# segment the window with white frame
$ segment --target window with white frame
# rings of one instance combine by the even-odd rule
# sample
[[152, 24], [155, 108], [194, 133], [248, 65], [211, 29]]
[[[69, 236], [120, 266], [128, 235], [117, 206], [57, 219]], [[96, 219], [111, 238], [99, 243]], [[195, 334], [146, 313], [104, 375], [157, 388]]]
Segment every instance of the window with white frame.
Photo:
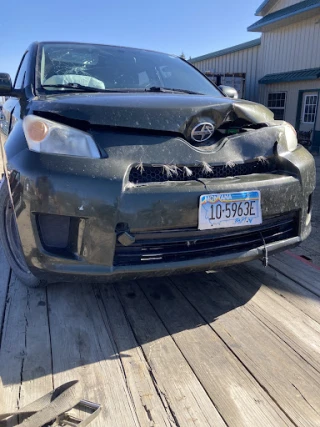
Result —
[[274, 119], [277, 120], [284, 120], [285, 113], [286, 97], [286, 92], [277, 92], [275, 93], [269, 93], [268, 96], [268, 107], [274, 114]]
[[306, 123], [313, 124], [315, 122], [318, 100], [318, 94], [316, 93], [309, 93], [304, 95], [302, 113], [301, 122]]

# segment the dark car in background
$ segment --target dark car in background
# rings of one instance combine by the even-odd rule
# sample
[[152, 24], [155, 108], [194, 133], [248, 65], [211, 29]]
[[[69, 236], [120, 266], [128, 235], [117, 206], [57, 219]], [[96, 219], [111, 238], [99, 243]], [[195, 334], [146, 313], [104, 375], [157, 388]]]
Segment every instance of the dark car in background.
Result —
[[7, 74], [0, 74], [0, 96], [10, 96], [4, 105], [5, 125], [0, 130], [5, 177], [0, 190], [0, 229], [2, 244], [11, 267], [20, 280], [31, 287], [47, 281], [92, 280], [96, 281], [168, 274], [210, 269], [259, 258], [267, 264], [269, 254], [297, 245], [309, 235], [312, 199], [315, 183], [314, 159], [308, 151], [298, 144], [294, 129], [286, 122], [274, 121], [272, 112], [262, 105], [236, 99], [235, 91], [229, 88], [218, 88], [189, 63], [176, 56], [138, 49], [80, 43], [45, 42], [32, 44], [24, 54], [13, 87]]

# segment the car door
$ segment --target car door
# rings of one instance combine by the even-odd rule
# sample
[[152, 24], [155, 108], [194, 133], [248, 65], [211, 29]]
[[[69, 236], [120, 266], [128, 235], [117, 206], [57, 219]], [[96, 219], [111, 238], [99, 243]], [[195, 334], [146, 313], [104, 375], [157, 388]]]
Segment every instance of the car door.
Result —
[[[15, 124], [19, 120], [20, 114], [20, 107], [19, 98], [15, 97], [9, 97], [5, 102], [2, 110], [3, 118], [0, 122], [0, 133], [1, 151], [1, 155], [0, 174], [2, 175], [4, 172], [4, 166], [6, 162], [5, 155], [3, 148], [8, 136]], [[21, 60], [15, 80], [13, 85], [14, 89], [22, 89], [24, 86], [26, 73], [29, 62], [29, 53], [30, 52], [26, 51]]]

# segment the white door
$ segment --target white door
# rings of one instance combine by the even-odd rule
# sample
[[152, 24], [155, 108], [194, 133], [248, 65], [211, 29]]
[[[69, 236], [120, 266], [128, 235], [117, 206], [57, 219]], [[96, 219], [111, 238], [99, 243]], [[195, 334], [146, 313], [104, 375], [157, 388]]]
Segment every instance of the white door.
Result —
[[318, 92], [305, 92], [303, 95], [300, 122], [300, 126], [299, 131], [309, 131], [314, 129], [315, 121], [317, 117], [318, 99]]

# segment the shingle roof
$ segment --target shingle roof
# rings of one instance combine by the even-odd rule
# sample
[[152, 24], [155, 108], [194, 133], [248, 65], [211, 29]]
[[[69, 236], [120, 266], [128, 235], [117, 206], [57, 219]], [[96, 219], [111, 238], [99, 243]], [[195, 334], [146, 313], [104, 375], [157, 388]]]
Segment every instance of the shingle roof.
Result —
[[190, 59], [189, 62], [193, 63], [208, 59], [209, 59], [225, 55], [231, 53], [246, 49], [252, 48], [261, 44], [261, 39], [259, 38], [257, 39], [251, 40], [251, 41], [240, 44], [224, 49], [200, 56]]
[[259, 80], [259, 84], [270, 84], [284, 82], [292, 82], [306, 80], [315, 80], [320, 78], [320, 68], [314, 68], [312, 69], [306, 69], [294, 71], [285, 72], [272, 74], [268, 74]]
[[248, 27], [248, 31], [260, 31], [270, 25], [282, 20], [287, 19], [294, 16], [311, 11], [315, 9], [320, 8], [320, 0], [306, 0], [269, 14], [264, 17], [255, 23]]

